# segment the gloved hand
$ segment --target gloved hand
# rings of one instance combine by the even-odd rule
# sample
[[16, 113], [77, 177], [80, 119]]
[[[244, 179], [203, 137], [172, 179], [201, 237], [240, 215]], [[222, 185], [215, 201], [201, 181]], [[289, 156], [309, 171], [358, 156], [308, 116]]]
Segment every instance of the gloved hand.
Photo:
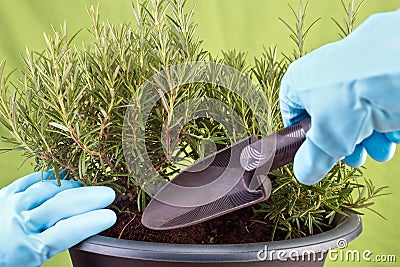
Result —
[[306, 136], [306, 140], [297, 153], [294, 160], [294, 174], [300, 182], [306, 184], [312, 184], [318, 182], [333, 166], [337, 161], [341, 159], [350, 166], [357, 167], [364, 163], [366, 156], [366, 152], [374, 159], [378, 161], [387, 161], [393, 156], [395, 149], [394, 143], [400, 143], [400, 74], [400, 10], [377, 14], [371, 16], [351, 34], [342, 40], [324, 46], [293, 62], [282, 79], [280, 95], [281, 112], [286, 126], [290, 125], [308, 116], [311, 116], [311, 127]]
[[[40, 265], [55, 254], [65, 250], [81, 241], [106, 229], [115, 223], [116, 217], [113, 211], [102, 208], [108, 205], [114, 200], [115, 194], [111, 188], [99, 186], [87, 187], [81, 187], [81, 183], [74, 181], [62, 180], [60, 187], [55, 180], [47, 180], [41, 181], [42, 173], [36, 172], [18, 180], [0, 190], [0, 266], [4, 267], [19, 266], [27, 267]], [[44, 173], [43, 179], [47, 179], [52, 171]]]

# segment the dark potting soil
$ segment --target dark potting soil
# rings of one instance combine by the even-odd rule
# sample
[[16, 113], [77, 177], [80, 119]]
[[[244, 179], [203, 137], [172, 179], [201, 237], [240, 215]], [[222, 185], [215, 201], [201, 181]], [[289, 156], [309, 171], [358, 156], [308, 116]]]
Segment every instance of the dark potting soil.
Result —
[[[178, 229], [161, 231], [148, 229], [141, 224], [141, 217], [142, 213], [138, 211], [135, 197], [131, 195], [130, 197], [118, 197], [110, 208], [114, 209], [117, 214], [117, 221], [115, 225], [109, 229], [101, 233], [103, 235], [118, 238], [141, 241], [167, 243], [194, 244], [232, 244], [270, 241], [272, 225], [265, 224], [252, 221], [254, 206], [241, 209], [217, 218], [195, 225]], [[275, 235], [275, 240], [283, 238]]]
[[[183, 228], [171, 230], [152, 230], [145, 227], [141, 224], [141, 213], [137, 212], [120, 212], [117, 217], [117, 223], [112, 227], [102, 233], [102, 235], [131, 240], [166, 243], [195, 244], [222, 244], [245, 243], [268, 241], [271, 234], [267, 226], [264, 224], [251, 221], [253, 212], [251, 206], [225, 215], [199, 224]], [[134, 207], [137, 203], [129, 203]]]
[[[252, 220], [254, 214], [253, 209], [257, 209], [257, 205], [241, 209], [213, 219], [199, 224], [183, 228], [171, 230], [155, 230], [149, 229], [141, 224], [141, 218], [142, 214], [137, 208], [136, 197], [132, 191], [128, 196], [123, 197], [119, 196], [115, 202], [109, 208], [114, 209], [117, 214], [117, 221], [114, 226], [101, 233], [101, 235], [117, 238], [140, 241], [183, 244], [233, 244], [271, 241], [273, 223], [261, 223]], [[281, 240], [285, 238], [285, 233], [277, 231], [273, 240]]]

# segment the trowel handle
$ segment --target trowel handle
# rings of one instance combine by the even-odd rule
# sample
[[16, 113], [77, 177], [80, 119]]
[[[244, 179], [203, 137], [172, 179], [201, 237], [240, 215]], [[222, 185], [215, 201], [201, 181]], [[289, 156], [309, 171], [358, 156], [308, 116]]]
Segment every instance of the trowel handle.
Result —
[[298, 123], [285, 128], [275, 133], [276, 137], [276, 148], [274, 158], [272, 165], [270, 169], [271, 170], [281, 167], [291, 162], [293, 162], [295, 154], [301, 145], [305, 140], [306, 136], [306, 132], [311, 128], [311, 122], [310, 117], [302, 120]]
[[260, 170], [262, 172], [266, 172], [283, 166], [293, 161], [295, 154], [306, 138], [306, 132], [311, 128], [311, 122], [310, 118], [306, 118], [295, 124], [285, 128], [259, 140], [247, 146], [241, 153], [241, 164], [244, 169], [248, 171], [256, 169]]

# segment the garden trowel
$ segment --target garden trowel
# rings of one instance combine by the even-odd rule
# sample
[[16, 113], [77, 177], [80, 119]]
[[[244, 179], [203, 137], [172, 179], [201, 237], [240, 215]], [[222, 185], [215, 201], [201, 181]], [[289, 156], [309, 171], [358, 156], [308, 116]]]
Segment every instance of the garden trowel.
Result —
[[252, 135], [210, 155], [196, 162], [177, 175], [157, 192], [149, 203], [142, 216], [142, 224], [150, 229], [161, 230], [173, 229], [193, 225], [257, 203], [266, 200], [271, 193], [272, 188], [270, 179], [266, 175], [269, 171], [285, 165], [293, 161], [296, 152], [305, 139], [305, 135], [310, 127], [310, 118], [306, 118], [298, 123], [258, 140]]

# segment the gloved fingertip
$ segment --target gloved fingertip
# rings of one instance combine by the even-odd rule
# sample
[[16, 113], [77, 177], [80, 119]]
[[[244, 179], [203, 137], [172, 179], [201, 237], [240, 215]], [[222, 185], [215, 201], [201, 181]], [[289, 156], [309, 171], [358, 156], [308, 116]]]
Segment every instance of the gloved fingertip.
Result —
[[98, 214], [101, 219], [103, 223], [103, 228], [101, 231], [108, 229], [110, 227], [115, 224], [117, 220], [117, 216], [115, 212], [109, 209], [101, 209], [103, 210], [99, 210], [99, 214]]
[[333, 158], [320, 149], [310, 141], [306, 140], [299, 149], [296, 154], [294, 160], [294, 173], [297, 180], [301, 183], [306, 185], [310, 185], [314, 184], [318, 182], [326, 175], [336, 162], [337, 160]]
[[381, 133], [376, 131], [374, 131], [369, 137], [365, 139], [362, 143], [368, 154], [375, 160], [380, 162], [384, 162], [390, 160], [394, 155], [396, 149], [396, 145], [392, 142], [386, 138], [386, 134]]
[[91, 222], [89, 223], [92, 224], [91, 229], [93, 232], [92, 231], [91, 235], [97, 234], [109, 228], [115, 224], [117, 220], [117, 217], [115, 212], [109, 209], [98, 209], [100, 210], [95, 210], [87, 212], [85, 215], [76, 217], [76, 218], [81, 217], [83, 221], [84, 216], [85, 217], [90, 217]]
[[385, 134], [386, 138], [390, 141], [397, 144], [400, 144], [400, 131], [398, 130], [399, 131], [394, 131], [386, 133]]
[[351, 155], [345, 157], [342, 161], [349, 166], [354, 168], [358, 168], [359, 167], [365, 163], [367, 157], [367, 153], [362, 144], [358, 144], [355, 148], [355, 149]]
[[109, 205], [114, 201], [116, 196], [115, 192], [112, 188], [105, 186], [89, 186], [80, 188], [78, 189], [84, 191], [83, 194], [87, 194], [93, 196], [93, 200], [97, 203], [99, 207], [105, 207]]
[[107, 205], [111, 204], [115, 199], [116, 195], [115, 191], [111, 188], [106, 186], [96, 186], [97, 189], [104, 199], [108, 204]]
[[314, 184], [318, 182], [323, 178], [326, 173], [322, 172], [311, 171], [309, 168], [304, 168], [307, 167], [303, 164], [301, 165], [295, 164], [294, 167], [294, 174], [297, 180], [302, 184], [306, 185], [310, 185]]
[[49, 252], [50, 256], [63, 251], [71, 247], [89, 237], [97, 234], [111, 227], [117, 220], [116, 214], [112, 210], [106, 209], [99, 209], [97, 210], [93, 210], [73, 216], [63, 219], [59, 221], [51, 227], [37, 234], [44, 244], [45, 244], [50, 248]]

